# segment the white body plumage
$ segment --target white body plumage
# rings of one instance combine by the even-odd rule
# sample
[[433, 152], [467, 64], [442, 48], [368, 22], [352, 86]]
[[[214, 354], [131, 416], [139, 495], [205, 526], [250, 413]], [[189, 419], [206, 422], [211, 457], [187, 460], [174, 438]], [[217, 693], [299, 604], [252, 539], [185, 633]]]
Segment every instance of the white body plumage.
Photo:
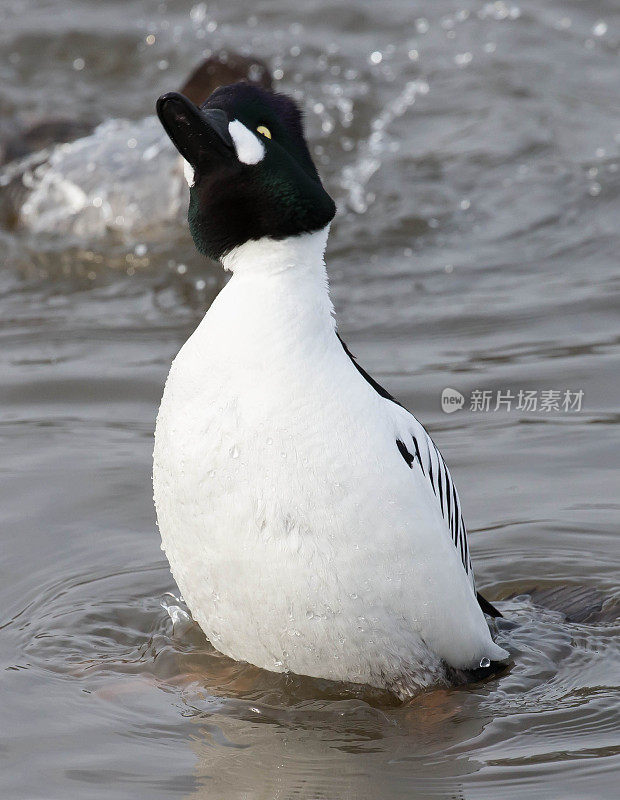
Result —
[[172, 364], [158, 416], [154, 452], [154, 495], [163, 545], [177, 583], [198, 624], [220, 652], [266, 669], [369, 684], [405, 695], [442, 677], [445, 662], [455, 668], [476, 668], [483, 659], [504, 659], [508, 654], [493, 641], [431, 485], [420, 468], [410, 468], [395, 443], [424, 435], [418, 422], [403, 408], [379, 395], [358, 371], [337, 339], [323, 258], [328, 229], [279, 241], [266, 239], [244, 243], [223, 260], [234, 274]]

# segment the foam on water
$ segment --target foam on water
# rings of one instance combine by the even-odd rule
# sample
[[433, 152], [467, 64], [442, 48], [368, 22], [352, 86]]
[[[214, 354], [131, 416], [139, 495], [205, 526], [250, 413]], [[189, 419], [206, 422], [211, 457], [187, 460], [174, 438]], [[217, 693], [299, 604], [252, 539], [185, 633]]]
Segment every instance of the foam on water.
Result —
[[[66, 144], [55, 145], [30, 169], [31, 158], [27, 159], [20, 176], [23, 188], [19, 201], [18, 226], [34, 235], [45, 234], [89, 242], [108, 235], [120, 234], [124, 237], [161, 237], [161, 226], [180, 222], [185, 205], [185, 196], [181, 161], [154, 116], [135, 123], [124, 120], [110, 120], [99, 125], [91, 135]], [[19, 171], [19, 165], [9, 165], [8, 172], [13, 175]]]

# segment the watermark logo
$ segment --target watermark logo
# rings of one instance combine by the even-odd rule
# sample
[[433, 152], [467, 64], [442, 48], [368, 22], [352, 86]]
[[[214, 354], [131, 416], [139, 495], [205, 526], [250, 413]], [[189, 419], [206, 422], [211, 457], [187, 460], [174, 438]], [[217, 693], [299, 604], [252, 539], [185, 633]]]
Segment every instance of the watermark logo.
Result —
[[[576, 413], [581, 411], [585, 394], [583, 389], [575, 390], [567, 389], [515, 390], [501, 389], [495, 390], [475, 389], [470, 392], [468, 400], [468, 410], [475, 412], [507, 412], [516, 411], [529, 413], [534, 412], [547, 414], [552, 412], [561, 413]], [[465, 396], [455, 389], [447, 387], [441, 393], [441, 408], [446, 413], [452, 413], [462, 408], [465, 404], [466, 400]]]
[[462, 408], [465, 402], [465, 397], [458, 390], [447, 387], [442, 391], [441, 398], [441, 404], [442, 410], [446, 413], [452, 413]]

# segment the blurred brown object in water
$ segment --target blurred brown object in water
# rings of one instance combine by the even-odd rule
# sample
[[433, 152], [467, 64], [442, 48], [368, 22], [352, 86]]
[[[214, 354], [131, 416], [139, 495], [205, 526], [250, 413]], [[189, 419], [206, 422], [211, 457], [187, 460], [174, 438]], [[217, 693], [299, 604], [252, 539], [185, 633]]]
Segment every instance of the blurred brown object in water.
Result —
[[[179, 91], [199, 106], [217, 87], [245, 80], [268, 89], [272, 87], [272, 77], [267, 64], [260, 59], [223, 51], [200, 62], [191, 73]], [[56, 144], [67, 143], [89, 135], [97, 125], [90, 122], [59, 118], [42, 120], [20, 130], [11, 132], [0, 144], [0, 166], [22, 158]]]
[[241, 81], [247, 81], [267, 89], [272, 89], [272, 77], [268, 66], [261, 60], [254, 57], [247, 57], [233, 53], [222, 52], [219, 54], [206, 59], [199, 64], [190, 75], [179, 91], [197, 105], [202, 104], [216, 88]]
[[25, 157], [31, 153], [44, 149], [54, 143], [69, 142], [87, 135], [91, 132], [94, 126], [90, 122], [62, 119], [52, 119], [41, 121], [17, 133], [12, 134], [0, 147], [0, 164], [2, 164]]

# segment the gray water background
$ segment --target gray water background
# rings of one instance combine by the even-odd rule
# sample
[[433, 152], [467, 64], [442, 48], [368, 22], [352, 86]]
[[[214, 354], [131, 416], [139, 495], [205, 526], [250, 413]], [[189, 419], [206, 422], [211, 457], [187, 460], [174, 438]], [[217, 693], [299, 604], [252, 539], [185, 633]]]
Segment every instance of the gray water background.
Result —
[[[205, 50], [246, 50], [269, 60], [280, 88], [301, 98], [316, 161], [339, 207], [328, 250], [328, 269], [341, 332], [362, 363], [428, 426], [451, 467], [463, 501], [478, 585], [510, 619], [501, 636], [515, 657], [509, 674], [480, 686], [427, 693], [405, 707], [301, 678], [276, 676], [225, 660], [174, 611], [176, 590], [159, 545], [151, 499], [150, 464], [155, 413], [170, 361], [225, 280], [194, 252], [181, 212], [139, 233], [34, 235], [27, 230], [0, 231], [1, 442], [0, 449], [0, 796], [15, 798], [370, 798], [615, 798], [618, 792], [618, 490], [617, 463], [619, 194], [620, 190], [619, 2], [305, 2], [210, 3], [4, 0], [0, 8], [0, 106], [3, 124], [56, 113], [99, 122], [113, 117], [137, 122], [151, 114], [157, 94], [176, 87]], [[585, 392], [579, 412], [497, 410], [469, 411], [472, 391], [568, 390]], [[602, 612], [576, 624], [531, 601], [532, 587], [592, 586], [606, 599]], [[444, 387], [458, 389], [466, 398], [464, 409], [446, 416], [439, 405]], [[114, 168], [100, 162], [102, 183], [115, 181]], [[152, 179], [156, 196], [156, 163], [143, 162]]]

